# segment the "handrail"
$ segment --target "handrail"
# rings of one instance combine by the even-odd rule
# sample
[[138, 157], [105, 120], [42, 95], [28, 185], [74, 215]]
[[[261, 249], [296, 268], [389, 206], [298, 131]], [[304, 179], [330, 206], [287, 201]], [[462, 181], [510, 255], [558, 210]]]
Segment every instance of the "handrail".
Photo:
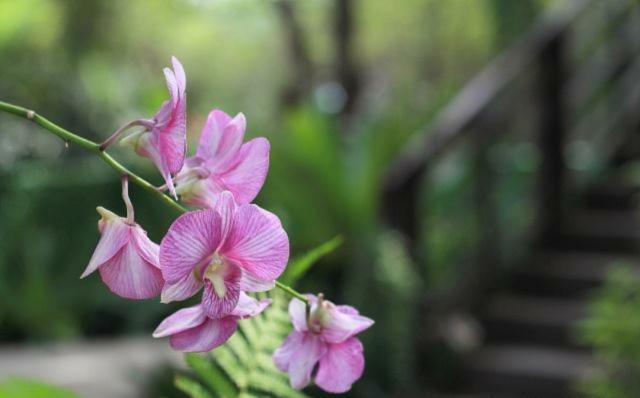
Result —
[[[640, 48], [623, 35], [640, 20], [640, 7], [629, 0], [603, 2], [596, 0], [564, 1], [565, 9], [547, 11], [529, 33], [500, 55], [469, 82], [437, 116], [431, 124], [420, 129], [399, 154], [388, 170], [383, 182], [380, 215], [386, 228], [397, 230], [405, 238], [409, 255], [415, 260], [416, 274], [428, 282], [432, 268], [438, 265], [438, 254], [446, 252], [428, 239], [443, 232], [437, 229], [439, 220], [461, 229], [457, 232], [474, 241], [465, 245], [450, 265], [458, 267], [454, 279], [439, 289], [426, 289], [420, 298], [420, 316], [435, 326], [441, 314], [452, 310], [472, 313], [478, 310], [483, 297], [507, 271], [503, 265], [516, 265], [519, 260], [509, 245], [516, 238], [527, 247], [558, 242], [572, 218], [568, 201], [578, 175], [570, 170], [565, 154], [572, 144], [586, 137], [575, 130], [584, 126], [591, 144], [609, 160], [624, 146], [623, 140], [634, 140], [640, 120], [640, 88], [635, 82], [640, 74]], [[534, 216], [525, 223], [514, 225], [505, 217], [502, 191], [510, 179], [492, 162], [503, 150], [498, 144], [506, 143], [511, 149], [512, 137], [504, 141], [497, 137], [499, 133], [511, 127], [522, 133], [513, 143], [536, 141], [536, 168], [519, 177], [526, 178], [527, 212]], [[428, 175], [440, 156], [452, 153], [455, 148], [465, 159], [453, 159], [471, 181], [464, 180], [464, 191], [454, 187], [456, 196], [448, 210], [458, 211], [459, 205], [466, 206], [459, 214], [441, 214], [437, 182], [438, 172]], [[623, 16], [614, 23], [606, 17], [595, 29], [579, 30], [590, 16], [599, 17], [601, 12]], [[522, 115], [529, 124], [524, 128], [518, 124]], [[522, 99], [521, 103], [501, 102], [513, 98]], [[592, 113], [599, 110], [603, 103], [604, 115]], [[599, 136], [606, 131], [606, 141]], [[619, 129], [623, 134], [610, 134]], [[590, 87], [580, 88], [580, 82]]]
[[389, 168], [385, 177], [384, 186], [386, 190], [393, 191], [422, 172], [430, 161], [444, 152], [463, 136], [471, 132], [466, 129], [509, 84], [540, 55], [549, 43], [567, 29], [595, 0], [572, 0], [564, 10], [551, 9], [541, 19], [538, 26], [505, 51], [473, 78], [429, 126], [424, 127], [409, 141]]

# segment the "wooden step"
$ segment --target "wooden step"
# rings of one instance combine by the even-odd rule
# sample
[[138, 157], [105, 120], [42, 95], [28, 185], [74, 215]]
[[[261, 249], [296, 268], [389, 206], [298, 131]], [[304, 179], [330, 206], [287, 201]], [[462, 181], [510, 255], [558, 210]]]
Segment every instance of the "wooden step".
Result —
[[568, 297], [579, 298], [588, 296], [597, 288], [603, 285], [609, 272], [616, 267], [623, 265], [628, 266], [640, 273], [640, 255], [607, 253], [587, 253], [575, 251], [543, 251], [536, 255], [531, 264], [514, 271], [511, 282], [511, 289], [525, 294], [558, 297]]
[[562, 229], [555, 245], [551, 249], [572, 250], [590, 252], [606, 252], [640, 254], [640, 213], [636, 211], [592, 210], [575, 210], [565, 218]]
[[590, 355], [580, 352], [543, 346], [521, 345], [505, 345], [501, 346], [486, 346], [470, 357], [467, 364], [468, 388], [469, 393], [486, 394], [490, 396], [501, 396], [510, 394], [515, 397], [530, 398], [536, 397], [553, 398], [563, 398], [574, 397], [573, 390], [574, 383], [593, 372], [594, 364]]
[[618, 181], [611, 181], [592, 186], [584, 195], [584, 203], [586, 207], [590, 209], [609, 210], [631, 210], [637, 207], [640, 202], [640, 186], [632, 184], [628, 184]]
[[553, 346], [582, 347], [576, 336], [576, 328], [579, 322], [586, 317], [587, 301], [581, 300], [557, 299], [506, 294], [500, 294], [490, 298], [480, 320], [485, 330], [485, 335], [488, 342], [542, 344]]
[[609, 234], [622, 237], [633, 236], [637, 238], [640, 237], [640, 212], [634, 209], [632, 210], [575, 210], [569, 213], [567, 221], [567, 225], [574, 228], [576, 232], [588, 232], [598, 236], [603, 236]]

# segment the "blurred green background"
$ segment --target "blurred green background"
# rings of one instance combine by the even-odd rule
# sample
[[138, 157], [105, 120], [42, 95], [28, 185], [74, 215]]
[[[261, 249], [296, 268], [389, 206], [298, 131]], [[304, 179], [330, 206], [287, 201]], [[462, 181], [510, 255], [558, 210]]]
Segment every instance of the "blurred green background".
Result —
[[[248, 136], [267, 136], [272, 144], [270, 173], [257, 202], [280, 216], [289, 234], [293, 253], [303, 252], [341, 233], [346, 241], [339, 249], [318, 263], [299, 285], [301, 291], [324, 291], [334, 302], [350, 302], [378, 321], [374, 328], [363, 335], [368, 359], [364, 381], [355, 385], [354, 396], [368, 397], [416, 389], [412, 339], [423, 332], [413, 319], [415, 296], [428, 289], [437, 290], [447, 286], [474, 236], [465, 213], [473, 199], [469, 184], [471, 165], [468, 158], [452, 156], [441, 163], [434, 175], [436, 188], [427, 204], [433, 212], [431, 227], [441, 233], [428, 236], [424, 246], [429, 257], [421, 264], [413, 264], [402, 238], [383, 229], [380, 219], [381, 185], [386, 167], [415, 131], [429, 122], [470, 77], [528, 28], [551, 1], [523, 0], [362, 0], [358, 1], [300, 0], [136, 0], [0, 0], [0, 99], [31, 108], [73, 132], [100, 142], [127, 120], [151, 116], [167, 95], [161, 70], [175, 54], [182, 62], [187, 72], [188, 130], [192, 149], [208, 112], [217, 107], [231, 114], [244, 112], [248, 120]], [[159, 321], [177, 307], [153, 302], [129, 302], [109, 294], [97, 277], [79, 280], [97, 240], [95, 206], [100, 205], [120, 213], [124, 211], [119, 195], [119, 176], [98, 160], [21, 120], [0, 113], [0, 343], [13, 344], [150, 333]], [[512, 174], [503, 174], [501, 202], [507, 222], [527, 226], [532, 222], [528, 201], [535, 161], [525, 139], [516, 155], [496, 146], [495, 161], [514, 165]], [[132, 187], [137, 220], [157, 242], [176, 215], [144, 191]], [[147, 160], [137, 158], [126, 148], [115, 148], [112, 154], [159, 186], [160, 178]]]

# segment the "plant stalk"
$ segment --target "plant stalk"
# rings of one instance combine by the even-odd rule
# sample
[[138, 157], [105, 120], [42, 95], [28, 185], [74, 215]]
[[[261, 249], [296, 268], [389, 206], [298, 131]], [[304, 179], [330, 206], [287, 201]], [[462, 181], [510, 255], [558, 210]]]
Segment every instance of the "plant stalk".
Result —
[[[121, 174], [127, 176], [130, 181], [150, 192], [170, 207], [181, 214], [187, 212], [186, 208], [167, 195], [163, 193], [153, 185], [127, 168], [102, 149], [100, 144], [73, 133], [61, 127], [40, 115], [34, 111], [26, 108], [5, 102], [0, 101], [0, 111], [12, 114], [26, 119], [37, 124], [46, 130], [62, 139], [66, 143], [70, 142], [82, 148], [99, 156], [106, 163]], [[309, 307], [309, 303], [306, 297], [289, 286], [276, 281], [275, 286], [292, 296], [302, 300]]]

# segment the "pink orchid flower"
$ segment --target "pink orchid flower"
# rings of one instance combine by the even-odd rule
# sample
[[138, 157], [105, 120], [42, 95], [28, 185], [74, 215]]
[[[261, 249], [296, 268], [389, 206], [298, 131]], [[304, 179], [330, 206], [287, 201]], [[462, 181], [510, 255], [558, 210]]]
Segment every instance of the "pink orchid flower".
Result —
[[258, 315], [271, 303], [270, 299], [259, 301], [241, 292], [236, 307], [227, 315], [221, 318], [212, 318], [208, 317], [200, 304], [195, 306], [179, 310], [162, 321], [152, 336], [158, 338], [170, 336], [170, 344], [173, 349], [185, 352], [202, 352], [209, 351], [225, 343], [237, 329], [237, 320], [246, 319]]
[[126, 176], [123, 180], [122, 196], [127, 208], [127, 217], [123, 218], [102, 207], [96, 208], [101, 217], [97, 226], [102, 236], [86, 269], [80, 277], [84, 278], [98, 269], [103, 281], [114, 294], [130, 299], [144, 299], [151, 298], [160, 294], [164, 282], [159, 264], [159, 246], [151, 241], [144, 230], [134, 222], [134, 210], [128, 195], [128, 186]]
[[273, 357], [275, 365], [282, 371], [289, 373], [291, 386], [300, 390], [309, 384], [314, 368], [318, 365], [314, 380], [317, 386], [330, 393], [343, 393], [349, 390], [354, 382], [360, 378], [364, 369], [363, 345], [356, 335], [373, 325], [373, 320], [359, 315], [358, 311], [353, 307], [341, 305], [337, 306], [326, 300], [320, 294], [317, 298], [312, 295], [306, 295], [311, 303], [309, 320], [306, 316], [304, 302], [295, 298], [289, 304], [289, 312], [294, 328], [281, 347], [276, 350]]
[[216, 319], [224, 317], [236, 307], [241, 291], [265, 291], [273, 288], [275, 280], [283, 271], [287, 263], [289, 255], [289, 243], [287, 235], [277, 217], [253, 204], [236, 205], [231, 192], [225, 191], [220, 196], [215, 208], [189, 212], [182, 215], [171, 225], [160, 246], [160, 262], [162, 273], [166, 282], [161, 295], [162, 302], [183, 300], [194, 295], [203, 287], [202, 307], [207, 316]]
[[241, 112], [233, 118], [221, 111], [216, 109], [210, 113], [202, 130], [196, 154], [186, 160], [184, 169], [180, 172], [176, 178], [177, 191], [185, 203], [210, 208], [214, 207], [219, 194], [226, 190], [232, 193], [238, 204], [249, 203], [256, 197], [263, 185], [268, 171], [270, 146], [268, 140], [262, 137], [254, 138], [243, 144], [246, 122], [245, 116]]
[[164, 67], [164, 72], [170, 97], [169, 101], [165, 101], [152, 119], [139, 119], [128, 123], [119, 129], [100, 146], [103, 150], [114, 141], [124, 131], [132, 127], [141, 126], [143, 130], [126, 136], [121, 142], [132, 145], [138, 154], [148, 158], [156, 165], [165, 181], [166, 186], [173, 196], [177, 199], [172, 176], [177, 174], [182, 168], [185, 160], [186, 152], [186, 78], [184, 70], [181, 64], [176, 58], [172, 57], [173, 70]]

